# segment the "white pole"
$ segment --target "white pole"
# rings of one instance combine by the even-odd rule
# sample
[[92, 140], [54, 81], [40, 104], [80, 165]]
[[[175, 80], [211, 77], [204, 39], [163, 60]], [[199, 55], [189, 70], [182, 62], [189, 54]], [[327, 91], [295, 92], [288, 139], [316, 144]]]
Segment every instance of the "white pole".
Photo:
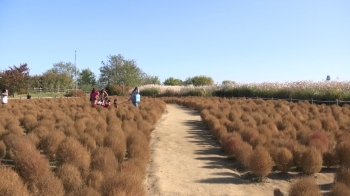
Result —
[[77, 72], [76, 59], [76, 49], [75, 51], [75, 97], [77, 97]]

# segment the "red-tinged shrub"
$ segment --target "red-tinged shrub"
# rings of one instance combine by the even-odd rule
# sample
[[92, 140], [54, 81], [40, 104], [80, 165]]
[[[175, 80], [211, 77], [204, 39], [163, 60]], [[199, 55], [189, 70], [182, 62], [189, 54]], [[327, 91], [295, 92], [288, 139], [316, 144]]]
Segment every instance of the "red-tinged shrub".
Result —
[[251, 140], [259, 135], [259, 133], [256, 129], [252, 128], [246, 128], [244, 129], [240, 132], [243, 140], [249, 143]]
[[343, 183], [339, 182], [338, 182], [334, 184], [331, 190], [329, 195], [332, 196], [349, 196], [350, 194], [350, 187]]
[[274, 164], [272, 159], [269, 153], [265, 148], [261, 146], [257, 146], [252, 153], [249, 159], [249, 170], [254, 174], [257, 176], [262, 178], [267, 176], [271, 171]]
[[308, 175], [317, 173], [321, 171], [323, 162], [322, 154], [318, 150], [313, 147], [310, 147], [306, 149], [306, 150], [302, 155], [300, 162], [300, 166], [304, 173]]
[[98, 191], [100, 191], [100, 190], [104, 177], [102, 173], [102, 172], [96, 170], [92, 170], [88, 176], [87, 177], [86, 184], [90, 187], [92, 187]]
[[85, 178], [90, 168], [91, 156], [87, 149], [77, 140], [74, 138], [70, 137], [66, 137], [60, 144], [57, 149], [56, 154], [56, 158], [58, 165], [58, 166], [62, 165], [66, 163], [70, 163], [78, 168], [82, 175], [83, 179]]
[[67, 163], [58, 167], [56, 173], [60, 180], [61, 180], [66, 191], [72, 191], [78, 189], [83, 183], [81, 175], [79, 170], [74, 166], [68, 163]]
[[35, 147], [31, 142], [26, 139], [22, 138], [15, 139], [9, 147], [10, 149], [10, 155], [14, 162], [15, 167], [18, 172], [23, 178], [27, 182], [35, 182], [40, 180], [43, 176], [47, 176], [50, 172], [49, 164], [48, 160], [41, 156], [39, 151], [37, 151]]
[[274, 160], [277, 166], [277, 169], [283, 172], [288, 172], [291, 168], [293, 165], [293, 156], [290, 150], [286, 148], [283, 147], [278, 150], [276, 157]]
[[349, 187], [350, 187], [350, 168], [340, 167], [336, 173], [335, 176], [334, 181], [337, 183], [341, 182], [342, 183], [343, 183]]
[[309, 178], [302, 178], [294, 181], [291, 185], [288, 191], [288, 195], [291, 196], [323, 196], [319, 187], [316, 183], [313, 178], [307, 177]]
[[252, 146], [248, 143], [244, 141], [242, 141], [240, 145], [238, 147], [234, 152], [234, 155], [238, 162], [246, 168], [248, 168], [249, 164], [249, 160], [250, 156], [253, 151]]
[[326, 152], [329, 148], [329, 142], [327, 137], [326, 136], [324, 132], [319, 131], [316, 131], [312, 132], [309, 138], [310, 138], [309, 142], [309, 146], [314, 147], [320, 151], [322, 153]]
[[7, 196], [12, 196], [10, 195], [17, 196], [28, 196], [31, 194], [30, 193], [26, 187], [20, 176], [11, 168], [9, 167], [0, 167], [0, 174], [1, 172], [0, 179], [0, 195]]
[[115, 173], [117, 171], [118, 163], [118, 162], [112, 150], [113, 149], [111, 149], [107, 147], [100, 147], [93, 151], [93, 152], [91, 155], [91, 169], [94, 170], [101, 171], [104, 176], [110, 175]]
[[350, 145], [349, 141], [343, 141], [345, 142], [338, 143], [336, 147], [336, 153], [338, 158], [341, 165], [346, 167], [350, 167]]
[[61, 131], [50, 131], [48, 134], [43, 137], [40, 143], [40, 145], [43, 150], [45, 155], [50, 159], [55, 159], [56, 157], [56, 152], [59, 145], [66, 137], [66, 135]]
[[229, 136], [231, 135], [227, 136], [222, 140], [222, 145], [224, 150], [228, 156], [233, 156], [234, 154], [234, 153], [241, 143], [242, 141], [241, 137], [239, 135], [237, 136]]
[[5, 143], [1, 140], [0, 141], [0, 159], [3, 159], [6, 155], [6, 147]]

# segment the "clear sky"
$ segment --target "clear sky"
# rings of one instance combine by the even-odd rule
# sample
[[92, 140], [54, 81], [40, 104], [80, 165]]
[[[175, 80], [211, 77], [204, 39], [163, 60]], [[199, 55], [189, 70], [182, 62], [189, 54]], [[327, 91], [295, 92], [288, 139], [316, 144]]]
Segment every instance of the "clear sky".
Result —
[[74, 63], [76, 50], [76, 64], [79, 69], [90, 68], [98, 77], [102, 61], [108, 60], [108, 55], [122, 55], [127, 59], [134, 59], [139, 67], [147, 74], [159, 77], [162, 83], [166, 78], [172, 77], [184, 80], [190, 77], [203, 75], [212, 77], [217, 84], [226, 79], [241, 83], [266, 82], [286, 82], [306, 80], [319, 81], [325, 80], [328, 74], [332, 80], [350, 81], [350, 1], [346, 0], [190, 0], [107, 0], [96, 1], [88, 0], [83, 1], [71, 0], [48, 1], [42, 0], [0, 0], [0, 70], [4, 70], [13, 65], [28, 64], [31, 75], [41, 74], [54, 66], [52, 65], [61, 61]]

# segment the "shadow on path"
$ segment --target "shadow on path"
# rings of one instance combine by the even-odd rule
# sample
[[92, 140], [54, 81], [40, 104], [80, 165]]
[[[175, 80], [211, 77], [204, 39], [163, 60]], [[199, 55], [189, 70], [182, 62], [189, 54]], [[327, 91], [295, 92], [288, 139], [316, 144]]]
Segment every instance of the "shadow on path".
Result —
[[[188, 136], [185, 137], [191, 142], [201, 146], [202, 149], [194, 151], [197, 160], [203, 160], [205, 164], [202, 168], [209, 169], [217, 169], [226, 168], [229, 172], [214, 172], [211, 174], [215, 177], [211, 177], [197, 181], [200, 183], [229, 184], [229, 183], [242, 184], [246, 184], [251, 182], [243, 179], [238, 173], [237, 170], [240, 169], [237, 163], [232, 159], [227, 158], [221, 146], [217, 140], [213, 138], [208, 128], [204, 125], [202, 121], [198, 120], [188, 120], [183, 123], [189, 127]], [[198, 112], [186, 110], [190, 114], [198, 116]]]

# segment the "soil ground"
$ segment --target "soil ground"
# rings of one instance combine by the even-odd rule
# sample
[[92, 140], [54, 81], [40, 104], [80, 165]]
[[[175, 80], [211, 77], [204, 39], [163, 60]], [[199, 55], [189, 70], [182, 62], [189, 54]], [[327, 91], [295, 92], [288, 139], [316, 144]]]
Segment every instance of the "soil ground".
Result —
[[[265, 182], [259, 183], [253, 182], [245, 170], [238, 165], [235, 161], [226, 157], [222, 149], [216, 140], [212, 138], [209, 131], [202, 122], [198, 112], [175, 104], [167, 104], [167, 109], [156, 126], [156, 128], [152, 133], [151, 147], [152, 153], [152, 157], [148, 167], [148, 172], [145, 181], [145, 186], [149, 196], [245, 196], [263, 196], [274, 195], [274, 190], [278, 188], [286, 196], [291, 182], [299, 177], [299, 172], [284, 174], [273, 173], [269, 175]], [[333, 170], [324, 171], [314, 176], [325, 196], [332, 185], [334, 177]]]

